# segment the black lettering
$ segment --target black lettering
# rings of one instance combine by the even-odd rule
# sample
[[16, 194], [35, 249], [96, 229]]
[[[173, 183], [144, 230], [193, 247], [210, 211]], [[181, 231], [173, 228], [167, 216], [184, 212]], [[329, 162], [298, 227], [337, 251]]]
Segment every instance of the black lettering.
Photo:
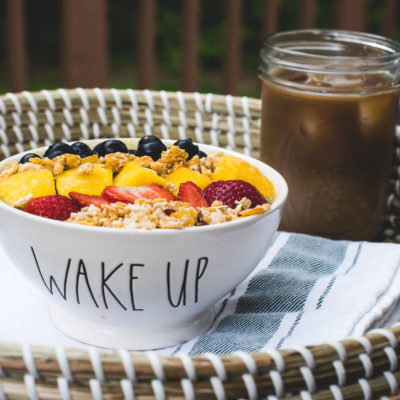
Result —
[[187, 276], [189, 264], [189, 260], [187, 259], [185, 263], [185, 267], [184, 274], [181, 286], [180, 294], [177, 303], [174, 303], [172, 299], [171, 292], [171, 285], [170, 278], [171, 280], [170, 274], [171, 264], [169, 261], [167, 264], [167, 280], [168, 300], [172, 307], [178, 307], [181, 303], [181, 301], [185, 307], [186, 303], [186, 286]]
[[79, 293], [79, 284], [80, 278], [82, 275], [84, 276], [86, 285], [91, 296], [93, 301], [97, 308], [99, 308], [99, 307], [95, 299], [92, 291], [90, 285], [85, 265], [82, 259], [79, 260], [77, 275], [76, 278], [76, 295], [77, 303], [80, 304]]
[[68, 259], [67, 265], [65, 273], [63, 287], [63, 291], [61, 291], [57, 283], [52, 275], [50, 275], [49, 282], [49, 284], [47, 284], [44, 278], [42, 273], [33, 247], [31, 247], [31, 249], [37, 268], [41, 278], [45, 286], [49, 292], [53, 295], [54, 295], [53, 290], [53, 284], [57, 290], [63, 298], [65, 300], [67, 300], [67, 295], [66, 290], [68, 277], [71, 261], [71, 259]]
[[[208, 257], [202, 257], [198, 259], [196, 274], [195, 287], [195, 303], [199, 302], [198, 301], [198, 289], [199, 281], [203, 275], [207, 267], [208, 263]], [[200, 273], [200, 271], [201, 265], [204, 260], [204, 266]]]
[[134, 300], [133, 284], [133, 280], [135, 280], [139, 278], [133, 275], [133, 271], [134, 267], [144, 267], [144, 264], [130, 264], [130, 293], [132, 309], [135, 311], [142, 311], [144, 310], [140, 308], [136, 308]]
[[118, 264], [105, 278], [105, 263], [103, 262], [101, 263], [102, 267], [102, 295], [105, 307], [108, 309], [108, 305], [106, 299], [105, 293], [105, 289], [109, 290], [108, 291], [121, 307], [125, 310], [127, 310], [127, 309], [121, 302], [117, 297], [115, 294], [108, 285], [107, 282], [114, 273], [121, 267], [122, 267], [123, 263]]

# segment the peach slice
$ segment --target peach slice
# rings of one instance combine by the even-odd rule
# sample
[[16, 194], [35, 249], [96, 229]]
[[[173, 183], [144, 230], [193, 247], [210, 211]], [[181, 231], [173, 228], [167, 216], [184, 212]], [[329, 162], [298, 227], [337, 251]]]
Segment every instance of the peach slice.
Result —
[[57, 194], [56, 193], [54, 178], [52, 172], [43, 168], [43, 169], [21, 172], [0, 180], [0, 198], [10, 205], [29, 195], [35, 197], [33, 198]]
[[134, 161], [131, 161], [125, 165], [122, 169], [114, 179], [114, 186], [146, 186], [153, 183], [156, 183], [164, 187], [166, 186], [166, 180], [150, 169], [143, 167]]
[[275, 191], [272, 182], [259, 171], [256, 167], [237, 157], [229, 155], [224, 155], [217, 165], [213, 175], [213, 181], [224, 180], [242, 180], [253, 185], [267, 200], [273, 199], [275, 195]]
[[88, 174], [78, 174], [78, 168], [76, 168], [65, 171], [60, 175], [56, 177], [56, 185], [58, 194], [60, 194], [68, 197], [70, 192], [76, 192], [91, 195], [100, 195], [106, 186], [113, 185], [113, 173], [111, 169], [95, 164], [92, 171]]
[[191, 169], [186, 167], [180, 167], [171, 173], [166, 177], [166, 181], [175, 185], [175, 190], [173, 191], [174, 195], [178, 194], [180, 184], [185, 182], [190, 181], [196, 184], [202, 190], [211, 183], [211, 179], [207, 176]]

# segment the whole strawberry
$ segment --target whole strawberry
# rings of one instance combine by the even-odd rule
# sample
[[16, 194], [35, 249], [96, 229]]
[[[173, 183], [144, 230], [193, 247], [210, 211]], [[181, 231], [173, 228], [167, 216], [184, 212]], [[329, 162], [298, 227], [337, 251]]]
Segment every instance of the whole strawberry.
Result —
[[65, 196], [59, 195], [50, 195], [48, 196], [38, 197], [30, 200], [26, 205], [24, 209], [26, 212], [51, 219], [63, 221], [68, 219], [72, 212], [77, 212], [81, 209], [74, 201], [69, 198]]
[[212, 202], [216, 200], [220, 201], [224, 204], [231, 208], [235, 208], [237, 204], [236, 202], [245, 197], [251, 201], [251, 208], [263, 204], [267, 202], [265, 198], [261, 194], [253, 185], [241, 180], [231, 180], [223, 181], [221, 180], [213, 182], [206, 187], [203, 192], [203, 196], [208, 206], [211, 206]]

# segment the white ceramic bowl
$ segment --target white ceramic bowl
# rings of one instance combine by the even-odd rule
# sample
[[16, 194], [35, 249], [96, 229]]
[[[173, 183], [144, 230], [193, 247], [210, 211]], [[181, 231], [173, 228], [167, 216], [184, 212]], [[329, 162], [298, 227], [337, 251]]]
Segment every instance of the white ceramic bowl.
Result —
[[[152, 349], [174, 345], [201, 334], [209, 328], [214, 316], [213, 305], [235, 287], [256, 267], [268, 248], [280, 222], [282, 210], [287, 196], [287, 186], [282, 176], [276, 171], [262, 162], [237, 153], [223, 151], [241, 158], [254, 165], [273, 182], [276, 190], [276, 199], [267, 213], [216, 225], [185, 228], [181, 230], [140, 230], [134, 231], [112, 228], [90, 227], [51, 220], [20, 211], [0, 201], [0, 242], [9, 257], [21, 273], [38, 289], [47, 296], [53, 320], [56, 326], [68, 335], [83, 342], [104, 347], [130, 349]], [[0, 170], [11, 161], [20, 160], [21, 153], [0, 162]], [[209, 153], [223, 150], [212, 146], [200, 145], [201, 150]], [[128, 140], [128, 146], [136, 147], [137, 140]], [[38, 154], [45, 149], [37, 149]]]

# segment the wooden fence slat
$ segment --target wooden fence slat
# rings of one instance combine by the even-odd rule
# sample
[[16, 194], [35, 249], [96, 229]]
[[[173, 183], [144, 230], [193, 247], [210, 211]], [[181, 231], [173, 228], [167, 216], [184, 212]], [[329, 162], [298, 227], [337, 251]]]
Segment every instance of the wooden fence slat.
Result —
[[279, 7], [278, 0], [264, 0], [264, 16], [263, 35], [264, 37], [277, 31], [278, 27]]
[[138, 78], [139, 82], [139, 89], [154, 89], [155, 77], [155, 43], [154, 39], [155, 35], [155, 0], [139, 0], [138, 17], [138, 60], [139, 66], [138, 70], [139, 74]]
[[396, 1], [394, 0], [385, 0], [384, 5], [384, 13], [382, 34], [387, 37], [393, 38], [394, 34], [395, 23], [396, 9]]
[[198, 0], [184, 0], [183, 21], [183, 46], [182, 69], [183, 76], [182, 83], [182, 90], [188, 92], [192, 92], [196, 90], [197, 82], [197, 70], [198, 48], [199, 2]]
[[315, 0], [302, 0], [301, 3], [300, 25], [301, 29], [309, 29], [314, 27], [315, 19]]
[[64, 75], [63, 79], [65, 87], [105, 87], [107, 84], [107, 55], [106, 32], [106, 0], [63, 0], [63, 34], [64, 42], [63, 51]]
[[337, 0], [336, 5], [336, 26], [338, 29], [360, 31], [365, 31], [366, 13], [366, 8], [367, 4], [366, 0]]
[[236, 95], [238, 91], [238, 84], [240, 72], [240, 55], [241, 39], [240, 35], [241, 29], [241, 0], [225, 0], [225, 6], [227, 18], [227, 25], [225, 41], [225, 51], [224, 84], [224, 93], [234, 95]]
[[27, 75], [27, 52], [26, 45], [25, 22], [25, 17], [24, 0], [7, 0], [7, 44], [8, 72], [7, 87], [9, 91], [16, 92], [27, 89], [27, 84], [28, 80]]

